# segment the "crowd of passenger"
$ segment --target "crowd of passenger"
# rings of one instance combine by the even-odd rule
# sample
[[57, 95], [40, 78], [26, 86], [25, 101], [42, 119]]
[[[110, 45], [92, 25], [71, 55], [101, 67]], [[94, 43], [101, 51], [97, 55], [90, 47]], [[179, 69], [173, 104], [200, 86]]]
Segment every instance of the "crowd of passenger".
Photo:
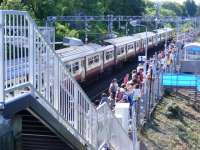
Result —
[[166, 72], [168, 72], [173, 71], [171, 66], [175, 65], [176, 57], [176, 47], [174, 43], [170, 43], [168, 47], [165, 50], [157, 52], [147, 61], [147, 67], [146, 65], [147, 70], [145, 75], [145, 67], [144, 63], [139, 63], [139, 64], [136, 69], [132, 70], [130, 74], [128, 73], [125, 75], [121, 84], [116, 80], [118, 79], [113, 79], [110, 84], [109, 87], [108, 93], [102, 93], [100, 103], [101, 104], [105, 102], [108, 103], [112, 111], [116, 110], [115, 109], [115, 104], [118, 103], [129, 103], [131, 108], [139, 109], [137, 107], [137, 106], [140, 101], [143, 101], [142, 97], [144, 94], [144, 82], [147, 80], [152, 80], [155, 76], [155, 75], [161, 71]]

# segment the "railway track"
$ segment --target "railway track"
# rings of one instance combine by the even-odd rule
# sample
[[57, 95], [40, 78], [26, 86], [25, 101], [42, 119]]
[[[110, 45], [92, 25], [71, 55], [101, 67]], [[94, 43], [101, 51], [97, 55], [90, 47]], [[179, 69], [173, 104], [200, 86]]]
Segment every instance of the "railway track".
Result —
[[[138, 59], [137, 56], [142, 55], [145, 53], [141, 53], [135, 57], [133, 57], [133, 59], [123, 63], [123, 64], [119, 69], [115, 69], [115, 70], [107, 74], [103, 74], [99, 79], [89, 83], [88, 84], [86, 80], [84, 84], [83, 82], [81, 85], [84, 90], [92, 101], [93, 102], [100, 99], [101, 94], [105, 92], [106, 93], [107, 93], [109, 86], [110, 83], [113, 78], [116, 78], [118, 81], [118, 83], [121, 83], [123, 79], [123, 78], [128, 71], [130, 73], [134, 68], [135, 70], [139, 62], [136, 60]], [[155, 47], [148, 49], [148, 57], [149, 57], [153, 56], [156, 51], [159, 51], [163, 49], [164, 47], [164, 43], [160, 44], [156, 47]]]

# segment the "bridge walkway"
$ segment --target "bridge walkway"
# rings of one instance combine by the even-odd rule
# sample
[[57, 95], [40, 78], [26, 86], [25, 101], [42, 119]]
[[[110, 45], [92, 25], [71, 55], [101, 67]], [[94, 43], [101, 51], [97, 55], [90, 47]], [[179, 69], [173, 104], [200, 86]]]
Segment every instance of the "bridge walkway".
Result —
[[[87, 96], [65, 67], [65, 66], [42, 35], [36, 24], [27, 12], [10, 10], [0, 10], [0, 72], [2, 73], [0, 77], [0, 107], [4, 118], [16, 122], [17, 127], [13, 124], [11, 124], [15, 133], [20, 133], [14, 135], [20, 135], [22, 140], [19, 145], [25, 149], [34, 145], [37, 139], [39, 143], [40, 149], [48, 149], [53, 148], [53, 144], [57, 143], [61, 148], [64, 144], [66, 148], [77, 149], [98, 149], [103, 143], [108, 143], [115, 149], [124, 149], [128, 150], [133, 148], [134, 143], [131, 141], [119, 122], [115, 117], [106, 104], [102, 105], [102, 108], [96, 109]], [[46, 145], [42, 145], [42, 141], [46, 141]], [[35, 135], [40, 136], [40, 138], [35, 138]], [[23, 73], [20, 73], [20, 71], [23, 67]], [[103, 127], [98, 125], [105, 123]], [[48, 135], [48, 138], [44, 138], [44, 135]], [[112, 127], [118, 128], [113, 131]], [[55, 138], [50, 139], [51, 135]]]

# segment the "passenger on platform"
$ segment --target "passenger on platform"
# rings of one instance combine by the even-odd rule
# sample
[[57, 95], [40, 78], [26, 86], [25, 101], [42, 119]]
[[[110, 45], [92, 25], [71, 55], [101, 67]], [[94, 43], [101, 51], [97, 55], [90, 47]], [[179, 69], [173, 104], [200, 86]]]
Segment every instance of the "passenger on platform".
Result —
[[153, 70], [152, 69], [152, 65], [150, 65], [147, 72], [147, 79], [150, 80], [152, 79]]
[[111, 93], [109, 97], [108, 96], [109, 101], [109, 105], [111, 110], [114, 110], [115, 104], [115, 96]]
[[132, 70], [132, 80], [136, 79], [137, 70], [136, 72], [136, 70]]
[[144, 76], [144, 71], [142, 67], [139, 71], [140, 81], [143, 82]]
[[158, 54], [158, 58], [159, 60], [162, 59], [162, 55], [161, 50]]
[[142, 81], [143, 81], [143, 77], [139, 71], [137, 74], [137, 84], [141, 85]]
[[126, 85], [129, 80], [129, 74], [127, 73], [124, 78], [123, 81], [124, 84]]
[[133, 85], [138, 84], [138, 81], [136, 77], [134, 80], [132, 80]]
[[127, 87], [126, 85], [127, 89], [128, 98], [130, 105], [132, 103], [132, 99], [134, 87], [134, 85], [131, 81], [131, 83], [127, 83]]
[[105, 102], [109, 104], [109, 100], [107, 94], [106, 93], [102, 93], [100, 104], [103, 104]]
[[133, 102], [134, 88], [133, 83], [128, 83], [127, 87], [128, 93], [127, 91], [128, 101], [130, 105], [130, 111], [129, 109], [130, 113], [130, 116], [132, 116], [132, 112]]
[[116, 102], [120, 101], [120, 99], [121, 101], [126, 90], [125, 89], [125, 84], [122, 83], [121, 87], [119, 88], [118, 88], [115, 98]]
[[111, 94], [115, 97], [118, 87], [117, 79], [113, 79], [109, 87], [109, 92], [110, 96]]
[[128, 97], [127, 93], [124, 93], [122, 100], [119, 102], [122, 102], [127, 103], [128, 101]]
[[139, 65], [137, 67], [137, 73], [141, 70], [139, 69], [143, 69], [143, 66], [140, 62]]
[[166, 71], [169, 72], [170, 70], [170, 66], [172, 63], [172, 61], [170, 57], [170, 54], [167, 54], [166, 59]]
[[135, 109], [136, 115], [136, 123], [139, 124], [139, 121], [140, 117], [139, 119], [140, 115], [139, 117], [140, 111], [140, 109], [141, 105], [140, 107], [141, 103], [140, 105], [141, 96], [141, 92], [140, 85], [138, 84], [136, 84], [134, 89], [133, 102], [133, 108]]

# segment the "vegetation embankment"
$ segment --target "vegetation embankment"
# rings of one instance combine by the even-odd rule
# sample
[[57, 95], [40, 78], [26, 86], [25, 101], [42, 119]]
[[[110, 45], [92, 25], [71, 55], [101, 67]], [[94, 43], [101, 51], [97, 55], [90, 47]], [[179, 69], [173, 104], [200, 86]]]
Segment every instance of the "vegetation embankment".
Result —
[[141, 140], [149, 150], [199, 150], [200, 148], [200, 112], [198, 112], [194, 109], [192, 105], [189, 104], [187, 100], [180, 97], [172, 94], [165, 97], [164, 97], [163, 101], [159, 104], [154, 113], [150, 122], [146, 124], [143, 131], [140, 136]]

